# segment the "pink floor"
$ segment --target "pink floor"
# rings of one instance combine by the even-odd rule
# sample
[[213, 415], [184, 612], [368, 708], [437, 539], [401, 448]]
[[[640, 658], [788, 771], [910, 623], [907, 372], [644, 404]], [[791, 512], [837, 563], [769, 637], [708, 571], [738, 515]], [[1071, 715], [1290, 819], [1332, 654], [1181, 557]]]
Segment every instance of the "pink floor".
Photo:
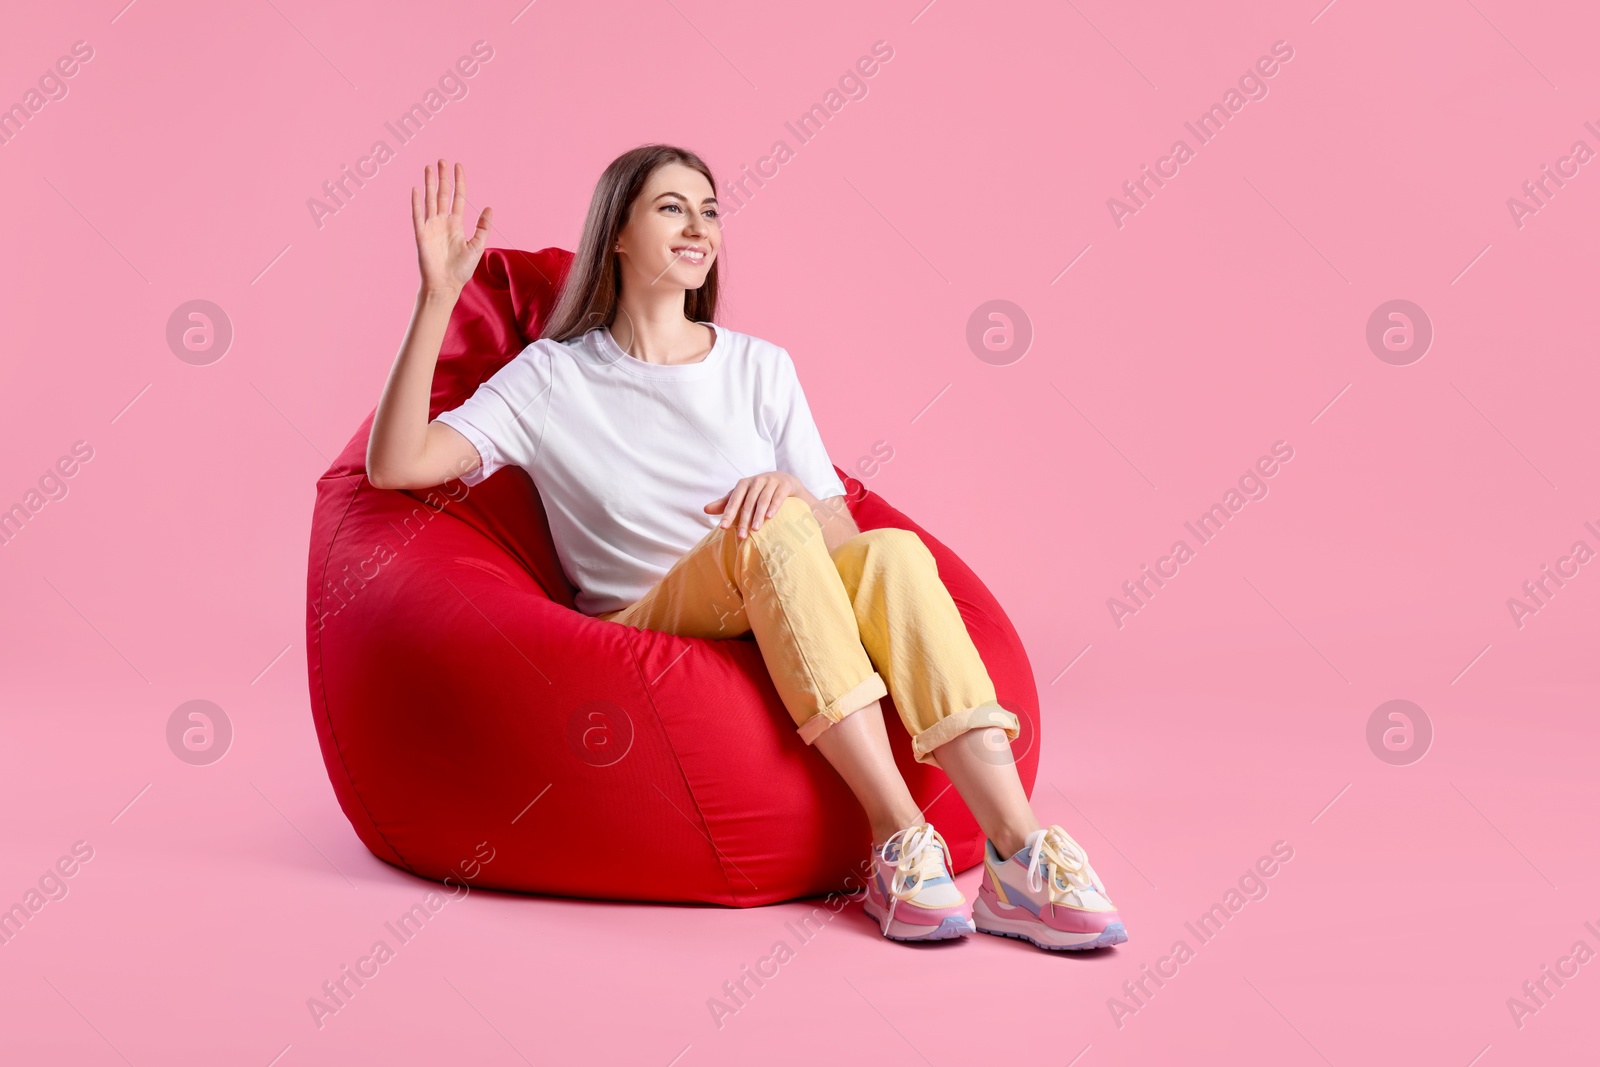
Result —
[[[0, 507], [28, 512], [0, 545], [0, 906], [37, 904], [0, 945], [0, 1063], [73, 1065], [1025, 1063], [1046, 1064], [1551, 1064], [1591, 1060], [1600, 995], [1598, 574], [1600, 487], [1595, 439], [1594, 245], [1600, 233], [1600, 104], [1592, 11], [1573, 2], [1116, 4], [718, 3], [242, 4], [110, 0], [8, 11], [0, 54], [0, 107], [44, 86], [27, 123], [0, 143], [0, 298], [5, 324]], [[307, 1006], [436, 886], [380, 863], [362, 848], [332, 796], [307, 706], [303, 596], [312, 483], [378, 399], [417, 284], [406, 196], [429, 159], [464, 159], [505, 247], [574, 246], [593, 181], [610, 157], [647, 139], [691, 145], [727, 180], [768, 168], [726, 221], [724, 323], [790, 350], [833, 458], [957, 551], [994, 590], [1028, 645], [1044, 707], [1037, 809], [1084, 843], [1128, 923], [1125, 946], [1071, 957], [987, 936], [920, 948], [884, 942], [856, 905], [795, 932], [821, 900], [747, 910], [619, 905], [480, 892], [447, 903], [332, 1015]], [[478, 40], [494, 50], [427, 126], [334, 214], [307, 205]], [[193, 766], [169, 748], [168, 719], [190, 699], [220, 706], [233, 732], [223, 759]], [[168, 320], [191, 300], [209, 300], [232, 327], [226, 352], [181, 359]], [[805, 144], [788, 129], [880, 40], [893, 51]], [[1211, 104], [1239, 85], [1252, 96], [1185, 162], [1161, 163]], [[968, 345], [973, 315], [994, 299], [1015, 304], [1011, 349]], [[1197, 549], [1152, 597], [1123, 592], [1181, 538]], [[1204, 545], [1185, 527], [1236, 486], [1251, 499]], [[725, 991], [783, 941], [788, 961], [748, 997]], [[1410, 740], [1381, 741], [1389, 701], [1410, 701]], [[597, 855], [647, 886], [622, 841], [594, 841]], [[1240, 480], [1277, 442], [1294, 454], [1261, 481]], [[1241, 81], [1278, 42], [1293, 51], [1269, 76]], [[1274, 847], [1293, 856], [1260, 881], [1248, 874]], [[1132, 200], [1145, 165], [1177, 171]], [[1194, 927], [1217, 904], [1228, 920], [1203, 941]]]

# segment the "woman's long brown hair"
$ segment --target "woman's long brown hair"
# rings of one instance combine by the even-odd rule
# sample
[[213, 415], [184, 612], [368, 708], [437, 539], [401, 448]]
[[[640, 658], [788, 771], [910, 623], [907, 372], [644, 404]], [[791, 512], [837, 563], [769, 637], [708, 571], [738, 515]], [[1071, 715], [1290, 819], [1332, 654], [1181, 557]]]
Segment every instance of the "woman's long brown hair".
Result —
[[[620, 272], [613, 246], [632, 206], [652, 173], [663, 164], [679, 163], [701, 172], [715, 191], [716, 185], [709, 167], [693, 152], [670, 145], [649, 143], [624, 153], [609, 164], [595, 187], [578, 248], [554, 308], [540, 336], [563, 342], [599, 326], [611, 326], [616, 316], [620, 291]], [[690, 321], [715, 321], [720, 255], [713, 262], [701, 287], [685, 290], [684, 313]]]

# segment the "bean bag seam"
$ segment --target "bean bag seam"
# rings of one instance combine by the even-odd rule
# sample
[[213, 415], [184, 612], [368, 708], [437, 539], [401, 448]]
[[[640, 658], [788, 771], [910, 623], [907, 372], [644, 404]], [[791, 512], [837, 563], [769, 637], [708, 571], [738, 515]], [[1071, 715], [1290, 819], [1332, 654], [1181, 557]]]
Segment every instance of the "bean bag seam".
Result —
[[[343, 752], [329, 707], [326, 686], [326, 668], [323, 662], [323, 643], [319, 628], [316, 644], [318, 663], [318, 678], [322, 691], [321, 710], [351, 793], [360, 805], [375, 833], [401, 862], [406, 870], [417, 873], [412, 865], [385, 835], [356, 784]], [[364, 471], [359, 474], [344, 475], [340, 477], [359, 477], [360, 481], [352, 493], [329, 538], [322, 571], [318, 578], [317, 618], [321, 618], [328, 572], [327, 568], [344, 522], [357, 499], [370, 484]]]
[[644, 680], [642, 665], [639, 661], [637, 648], [638, 639], [628, 641], [629, 656], [634, 665], [650, 708], [673, 756], [673, 761], [701, 823], [701, 828], [712, 848], [718, 869], [722, 876], [730, 899], [738, 906], [738, 893], [734, 889], [723, 859], [722, 851], [717, 845], [693, 787], [690, 783], [683, 764], [661, 715], [653, 694]]

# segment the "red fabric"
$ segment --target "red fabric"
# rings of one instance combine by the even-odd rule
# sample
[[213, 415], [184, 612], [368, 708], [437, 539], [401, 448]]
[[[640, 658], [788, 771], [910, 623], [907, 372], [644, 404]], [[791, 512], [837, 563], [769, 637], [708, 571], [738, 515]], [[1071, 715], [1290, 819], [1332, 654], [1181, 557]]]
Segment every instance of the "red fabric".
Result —
[[[799, 739], [752, 639], [687, 639], [596, 620], [574, 610], [573, 589], [559, 566], [536, 488], [524, 470], [509, 466], [475, 488], [456, 482], [420, 491], [377, 490], [363, 477], [370, 414], [317, 485], [309, 552], [307, 637], [311, 706], [325, 763], [338, 801], [364, 844], [383, 860], [427, 878], [469, 881], [474, 886], [598, 898], [751, 905], [859, 887], [845, 879], [865, 857], [870, 835], [860, 808], [831, 767]], [[569, 251], [489, 249], [451, 317], [434, 382], [429, 417], [456, 405], [537, 336], [572, 259]], [[862, 530], [890, 526], [917, 531], [932, 552], [1006, 707], [1019, 715], [1024, 732], [1013, 748], [1030, 792], [1037, 770], [1038, 697], [1021, 639], [986, 587], [949, 549], [841, 470], [855, 520]], [[907, 734], [886, 700], [891, 742], [914, 796], [947, 838], [958, 871], [979, 862], [983, 836], [941, 771], [913, 762]]]

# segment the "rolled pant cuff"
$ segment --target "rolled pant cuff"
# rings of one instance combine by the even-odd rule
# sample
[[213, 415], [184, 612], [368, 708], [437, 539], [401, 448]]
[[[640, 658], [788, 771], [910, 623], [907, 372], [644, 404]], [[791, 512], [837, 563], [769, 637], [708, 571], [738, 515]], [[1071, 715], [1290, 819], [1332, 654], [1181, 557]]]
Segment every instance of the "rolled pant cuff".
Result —
[[1016, 715], [993, 702], [969, 708], [944, 718], [912, 738], [912, 749], [916, 762], [938, 766], [932, 751], [970, 729], [992, 726], [1004, 728], [1009, 741], [1015, 741], [1020, 735], [1020, 724]]
[[809, 746], [827, 728], [852, 713], [889, 694], [886, 685], [879, 672], [874, 671], [864, 680], [830, 703], [797, 729], [800, 736]]

